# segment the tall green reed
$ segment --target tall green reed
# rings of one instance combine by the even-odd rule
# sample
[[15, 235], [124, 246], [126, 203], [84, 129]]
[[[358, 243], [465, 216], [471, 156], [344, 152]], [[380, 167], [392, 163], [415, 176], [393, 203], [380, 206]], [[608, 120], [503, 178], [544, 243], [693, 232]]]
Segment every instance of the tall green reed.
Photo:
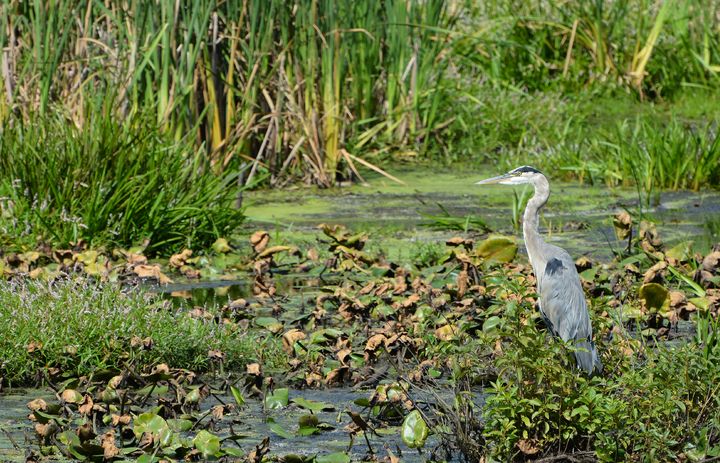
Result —
[[4, 128], [0, 141], [0, 188], [3, 214], [0, 220], [0, 234], [3, 240], [17, 246], [25, 238], [32, 246], [39, 241], [59, 246], [68, 246], [82, 239], [93, 245], [131, 246], [147, 240], [149, 253], [168, 253], [184, 247], [205, 248], [220, 236], [227, 236], [242, 223], [243, 213], [231, 206], [237, 192], [234, 174], [215, 175], [211, 172], [207, 157], [187, 140], [174, 141], [157, 129], [152, 117], [136, 117], [118, 125], [109, 111], [104, 113], [90, 113], [91, 120], [84, 129], [78, 129], [72, 122], [61, 116], [48, 117], [32, 116], [27, 123], [14, 118], [12, 126]]
[[249, 179], [261, 171], [269, 171], [273, 182], [283, 182], [288, 176], [299, 175], [322, 185], [333, 185], [340, 170], [353, 166], [348, 152], [363, 148], [355, 140], [379, 123], [384, 128], [366, 134], [367, 142], [379, 136], [396, 144], [417, 144], [438, 124], [434, 117], [438, 100], [436, 88], [443, 78], [442, 51], [451, 19], [441, 0], [330, 1], [326, 0], [229, 0], [221, 3], [214, 0], [101, 2], [77, 0], [19, 2], [3, 1], [0, 43], [5, 81], [11, 83], [0, 110], [3, 119], [12, 111], [21, 112], [27, 121], [31, 112], [43, 113], [54, 104], [62, 107], [80, 127], [86, 125], [85, 111], [89, 103], [97, 103], [99, 94], [112, 93], [118, 119], [152, 113], [160, 126], [177, 140], [192, 132], [198, 147], [204, 147], [216, 173], [243, 163], [250, 164]]

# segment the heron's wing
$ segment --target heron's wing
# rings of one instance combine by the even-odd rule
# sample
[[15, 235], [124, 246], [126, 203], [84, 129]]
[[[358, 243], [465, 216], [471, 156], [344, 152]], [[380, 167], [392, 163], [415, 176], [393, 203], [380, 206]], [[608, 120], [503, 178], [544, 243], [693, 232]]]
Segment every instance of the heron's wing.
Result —
[[550, 254], [556, 256], [550, 258], [538, 276], [538, 288], [541, 312], [551, 331], [565, 341], [573, 340], [578, 349], [575, 354], [578, 365], [590, 374], [594, 368], [601, 369], [602, 367], [592, 340], [592, 329], [584, 293], [574, 263], [569, 255], [563, 250], [555, 247]]
[[562, 253], [555, 252], [556, 256], [548, 259], [544, 269], [539, 269], [538, 282], [538, 289], [542, 314], [551, 323], [551, 331], [565, 341], [585, 339], [592, 336], [592, 332], [585, 297], [573, 260], [563, 250]]

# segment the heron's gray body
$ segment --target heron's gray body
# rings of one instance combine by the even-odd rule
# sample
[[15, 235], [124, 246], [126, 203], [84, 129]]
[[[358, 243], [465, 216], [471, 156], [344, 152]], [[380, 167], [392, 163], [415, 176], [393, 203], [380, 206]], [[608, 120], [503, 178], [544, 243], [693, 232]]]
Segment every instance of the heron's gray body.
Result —
[[545, 242], [538, 231], [540, 210], [546, 203], [549, 197], [549, 183], [544, 175], [531, 167], [524, 166], [502, 176], [487, 180], [480, 183], [495, 183], [512, 184], [531, 183], [535, 189], [535, 195], [528, 201], [523, 218], [523, 234], [528, 255], [536, 277], [539, 309], [549, 330], [564, 341], [572, 341], [577, 348], [574, 354], [578, 366], [589, 374], [603, 369], [592, 339], [592, 328], [585, 297], [573, 259], [564, 249]]

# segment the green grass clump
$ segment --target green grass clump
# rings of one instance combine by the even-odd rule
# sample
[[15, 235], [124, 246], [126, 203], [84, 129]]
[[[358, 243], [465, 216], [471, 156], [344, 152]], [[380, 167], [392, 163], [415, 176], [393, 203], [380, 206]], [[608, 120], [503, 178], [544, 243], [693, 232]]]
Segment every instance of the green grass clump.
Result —
[[646, 98], [668, 97], [683, 91], [683, 86], [689, 83], [698, 86], [717, 86], [720, 70], [720, 57], [718, 19], [720, 4], [717, 0], [678, 0], [670, 2], [658, 2], [651, 0], [594, 1], [572, 0], [559, 4], [542, 0], [532, 0], [523, 2], [493, 1], [469, 3], [468, 13], [463, 15], [466, 34], [456, 44], [456, 51], [466, 59], [465, 63], [480, 69], [486, 79], [499, 85], [538, 91], [561, 89], [573, 92], [587, 88], [636, 92]]
[[581, 140], [577, 143], [562, 143], [549, 158], [550, 163], [562, 169], [575, 172], [580, 178], [584, 177], [593, 182], [611, 184], [635, 184], [648, 194], [656, 189], [691, 189], [697, 191], [701, 186], [716, 185], [720, 179], [720, 137], [714, 124], [684, 124], [675, 119], [661, 126], [654, 120], [638, 118], [634, 121], [624, 120], [607, 131], [599, 131], [595, 137]]
[[[484, 335], [493, 343], [497, 339], [504, 340], [502, 353], [493, 360], [500, 377], [485, 392], [489, 393], [484, 411], [483, 443], [485, 452], [499, 459], [515, 458], [525, 454], [537, 456], [587, 451], [602, 461], [676, 461], [683, 458], [698, 460], [720, 456], [720, 396], [717, 386], [720, 382], [720, 346], [715, 337], [705, 336], [675, 344], [646, 345], [620, 332], [609, 342], [596, 338], [604, 364], [603, 374], [589, 379], [575, 369], [566, 346], [522, 318], [533, 309], [527, 304], [507, 303], [499, 327]], [[600, 318], [595, 323], [596, 333], [607, 329]], [[708, 324], [712, 332], [717, 333], [720, 323]]]
[[153, 122], [140, 116], [118, 124], [108, 113], [94, 113], [86, 127], [79, 128], [56, 112], [45, 116], [36, 115], [26, 122], [16, 118], [0, 131], [0, 205], [2, 209], [0, 220], [0, 236], [7, 245], [43, 242], [64, 247], [83, 239], [92, 245], [132, 246], [147, 240], [150, 254], [172, 252], [184, 247], [207, 247], [220, 236], [227, 236], [242, 223], [243, 213], [232, 205], [238, 193], [235, 176], [213, 174], [204, 152], [195, 150], [188, 140], [176, 141], [161, 133]]
[[[122, 370], [127, 364], [139, 371], [156, 364], [165, 363], [174, 368], [186, 368], [200, 373], [211, 369], [208, 350], [220, 350], [226, 354], [224, 365], [226, 369], [244, 369], [247, 363], [263, 360], [269, 368], [278, 365], [283, 354], [279, 343], [274, 339], [249, 336], [235, 326], [217, 323], [215, 319], [193, 318], [181, 309], [174, 309], [170, 303], [156, 296], [140, 291], [122, 291], [119, 287], [110, 285], [99, 286], [88, 280], [62, 280], [53, 282], [0, 282], [0, 379], [7, 384], [16, 385], [34, 383], [48, 368], [59, 368], [65, 375], [88, 375], [103, 369]], [[134, 337], [152, 339], [152, 347], [147, 351], [142, 345], [133, 347], [130, 343]]]

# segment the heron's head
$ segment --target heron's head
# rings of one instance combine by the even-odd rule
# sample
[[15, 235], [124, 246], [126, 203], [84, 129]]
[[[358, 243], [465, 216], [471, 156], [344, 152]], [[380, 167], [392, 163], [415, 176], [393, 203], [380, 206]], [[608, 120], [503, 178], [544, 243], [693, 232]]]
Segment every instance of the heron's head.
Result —
[[544, 177], [542, 173], [533, 167], [527, 166], [522, 166], [502, 175], [486, 179], [476, 183], [476, 184], [480, 185], [493, 184], [514, 185], [534, 183], [541, 177]]

